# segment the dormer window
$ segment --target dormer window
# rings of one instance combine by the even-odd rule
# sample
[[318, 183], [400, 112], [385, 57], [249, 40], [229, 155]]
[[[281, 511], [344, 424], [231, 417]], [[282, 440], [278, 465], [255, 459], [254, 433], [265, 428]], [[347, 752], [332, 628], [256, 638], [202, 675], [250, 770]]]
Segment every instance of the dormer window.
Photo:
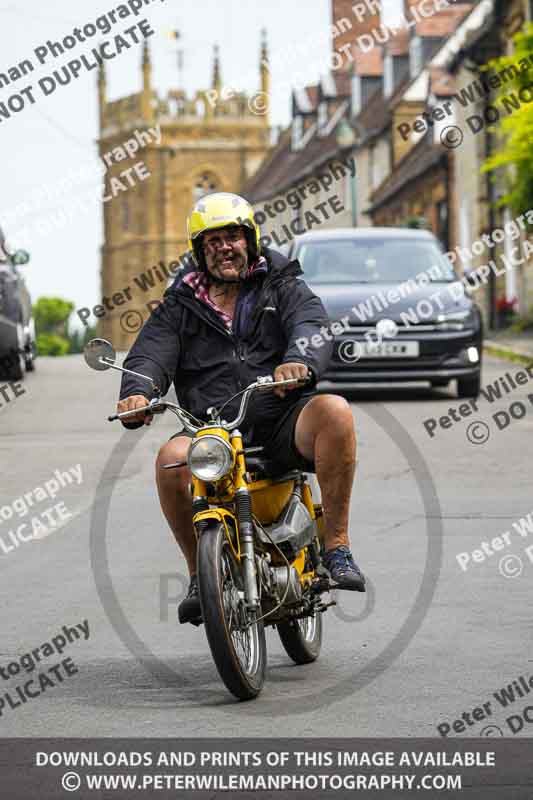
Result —
[[361, 76], [353, 75], [351, 82], [351, 92], [352, 114], [356, 116], [361, 113], [362, 109], [362, 95]]
[[301, 142], [303, 134], [303, 119], [301, 115], [298, 115], [294, 117], [292, 124], [292, 130], [291, 149], [295, 151], [301, 148]]
[[385, 56], [384, 62], [384, 96], [389, 97], [393, 94], [394, 90], [394, 68], [393, 57], [390, 53]]
[[318, 109], [318, 129], [320, 134], [322, 134], [327, 125], [328, 121], [328, 110], [327, 103], [323, 101], [319, 104]]
[[416, 77], [421, 71], [423, 67], [423, 63], [422, 40], [420, 36], [414, 36], [411, 41], [409, 50], [410, 70], [411, 79], [412, 78]]

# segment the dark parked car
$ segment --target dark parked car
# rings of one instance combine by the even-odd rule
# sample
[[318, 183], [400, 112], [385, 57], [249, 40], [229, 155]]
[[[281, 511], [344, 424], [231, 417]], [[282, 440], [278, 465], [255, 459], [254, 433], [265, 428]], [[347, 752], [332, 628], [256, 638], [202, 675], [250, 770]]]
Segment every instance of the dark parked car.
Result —
[[434, 387], [445, 387], [453, 379], [457, 379], [459, 397], [478, 397], [480, 387], [483, 330], [480, 309], [468, 296], [436, 238], [427, 231], [398, 228], [368, 228], [364, 229], [334, 229], [307, 233], [295, 239], [288, 255], [299, 260], [304, 272], [304, 279], [322, 299], [330, 318], [330, 328], [324, 333], [335, 340], [334, 355], [323, 381], [342, 386], [357, 383], [427, 381]]
[[29, 262], [29, 255], [25, 251], [19, 250], [15, 252], [8, 246], [4, 233], [0, 227], [0, 377], [12, 380], [22, 380], [25, 370], [32, 371], [35, 365], [35, 329], [32, 315], [30, 295], [18, 267]]

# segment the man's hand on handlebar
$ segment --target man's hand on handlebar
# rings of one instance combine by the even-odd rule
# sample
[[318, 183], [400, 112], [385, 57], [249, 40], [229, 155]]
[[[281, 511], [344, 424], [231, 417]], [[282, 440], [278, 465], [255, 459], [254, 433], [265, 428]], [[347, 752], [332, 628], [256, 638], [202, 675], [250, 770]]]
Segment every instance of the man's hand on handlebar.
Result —
[[[117, 414], [140, 409], [148, 405], [148, 399], [141, 395], [136, 395], [125, 398], [117, 403]], [[127, 418], [126, 422], [144, 422], [145, 425], [150, 425], [153, 420], [153, 416], [145, 413], [138, 413]]]
[[279, 387], [273, 390], [274, 394], [280, 397], [285, 397], [286, 391], [290, 391], [301, 387], [308, 377], [309, 373], [308, 367], [302, 363], [292, 362], [281, 364], [275, 369], [273, 374], [274, 382], [284, 380], [288, 380], [295, 379], [303, 382], [299, 384], [297, 383], [284, 387]]

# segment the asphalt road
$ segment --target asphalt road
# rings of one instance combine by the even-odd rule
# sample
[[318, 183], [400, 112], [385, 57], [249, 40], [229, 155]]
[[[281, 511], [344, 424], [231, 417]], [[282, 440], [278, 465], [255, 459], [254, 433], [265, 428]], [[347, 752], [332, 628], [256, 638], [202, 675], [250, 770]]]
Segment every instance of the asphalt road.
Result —
[[[371, 580], [368, 595], [342, 593], [338, 606], [326, 612], [323, 651], [318, 662], [301, 668], [292, 665], [271, 628], [267, 635], [269, 654], [268, 680], [259, 699], [245, 704], [234, 701], [217, 676], [202, 629], [176, 624], [176, 598], [183, 590], [184, 563], [161, 516], [155, 491], [153, 462], [159, 446], [175, 429], [171, 416], [160, 418], [142, 433], [126, 433], [105, 418], [113, 410], [119, 379], [115, 372], [91, 373], [80, 356], [39, 360], [37, 372], [26, 379], [24, 394], [0, 398], [0, 456], [3, 470], [0, 492], [0, 516], [1, 623], [0, 668], [16, 670], [22, 656], [37, 648], [42, 670], [70, 657], [68, 668], [57, 669], [40, 695], [16, 707], [1, 707], [0, 728], [3, 736], [372, 736], [439, 736], [437, 727], [464, 717], [462, 735], [481, 735], [511, 733], [506, 717], [519, 714], [528, 703], [527, 695], [504, 708], [493, 694], [520, 676], [532, 675], [530, 603], [533, 562], [525, 552], [533, 537], [522, 536], [511, 524], [533, 510], [530, 444], [533, 431], [533, 406], [527, 397], [533, 383], [519, 387], [499, 402], [479, 402], [479, 411], [430, 437], [422, 421], [446, 415], [460, 405], [453, 391], [416, 389], [358, 391], [351, 399], [358, 432], [358, 471], [352, 503], [351, 536], [356, 558]], [[499, 431], [492, 415], [519, 400], [524, 404], [525, 416]], [[0, 676], [0, 692], [16, 694], [15, 687], [33, 677], [29, 658], [17, 675]], [[61, 634], [61, 628], [86, 622], [89, 635], [70, 633], [71, 643], [56, 639], [53, 655], [44, 656], [42, 646]], [[520, 367], [487, 357], [484, 384]], [[484, 445], [469, 442], [467, 427], [477, 420], [487, 423], [490, 437]], [[17, 548], [9, 534], [25, 522], [24, 541]], [[463, 571], [455, 556], [474, 552]], [[68, 478], [53, 476], [80, 465]], [[28, 538], [36, 517], [38, 538]], [[517, 735], [532, 735], [528, 722]], [[474, 425], [469, 434], [480, 437], [482, 429]], [[52, 528], [61, 511], [66, 520]], [[109, 497], [108, 522], [102, 518]], [[30, 501], [14, 502], [26, 493]]]

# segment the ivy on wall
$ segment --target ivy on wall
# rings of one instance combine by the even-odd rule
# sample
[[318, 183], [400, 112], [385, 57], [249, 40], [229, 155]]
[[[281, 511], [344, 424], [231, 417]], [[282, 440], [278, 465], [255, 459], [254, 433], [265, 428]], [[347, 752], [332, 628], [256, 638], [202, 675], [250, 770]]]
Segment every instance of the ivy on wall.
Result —
[[[496, 107], [502, 110], [500, 120], [490, 129], [498, 135], [499, 146], [496, 152], [488, 158], [482, 168], [483, 172], [494, 172], [505, 167], [505, 192], [498, 205], [510, 207], [517, 217], [533, 207], [533, 24], [529, 23], [524, 29], [513, 37], [514, 53], [491, 61], [486, 68], [500, 73], [505, 70], [506, 75], [513, 76], [495, 103]], [[511, 95], [520, 98], [519, 107], [510, 114], [504, 109], [503, 98]]]

